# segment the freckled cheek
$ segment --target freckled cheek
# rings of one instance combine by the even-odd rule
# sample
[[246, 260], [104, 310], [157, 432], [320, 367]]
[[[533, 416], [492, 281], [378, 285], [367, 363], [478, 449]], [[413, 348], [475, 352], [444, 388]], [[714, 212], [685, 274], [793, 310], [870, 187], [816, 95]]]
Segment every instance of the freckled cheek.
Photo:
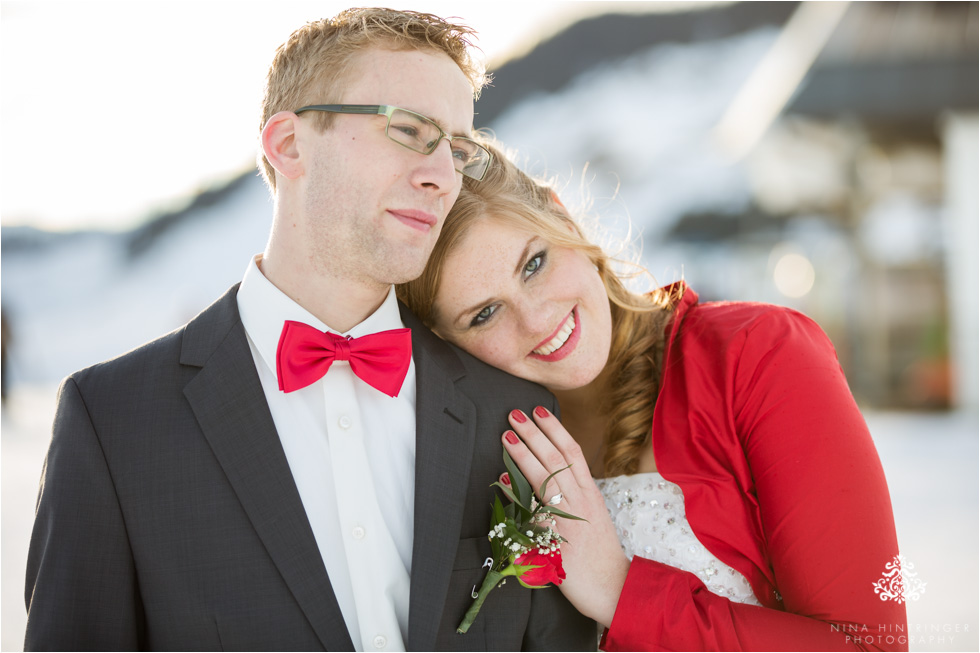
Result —
[[504, 351], [499, 346], [493, 345], [485, 348], [484, 350], [486, 359], [493, 362], [492, 364], [498, 367], [507, 363], [507, 357]]
[[490, 342], [486, 342], [482, 348], [483, 352], [482, 358], [494, 366], [506, 370], [513, 369], [515, 365], [519, 362], [519, 358], [515, 352], [515, 347], [505, 338], [495, 338]]

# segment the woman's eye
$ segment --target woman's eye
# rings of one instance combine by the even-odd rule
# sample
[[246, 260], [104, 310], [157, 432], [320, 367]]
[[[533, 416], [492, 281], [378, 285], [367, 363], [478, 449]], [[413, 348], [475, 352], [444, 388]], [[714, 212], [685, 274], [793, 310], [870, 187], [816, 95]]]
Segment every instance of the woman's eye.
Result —
[[479, 326], [486, 323], [496, 311], [496, 306], [487, 306], [480, 311], [473, 319], [471, 322], [471, 326]]
[[526, 279], [530, 277], [540, 269], [544, 265], [545, 253], [543, 252], [539, 252], [530, 259], [525, 266], [524, 271], [524, 278]]

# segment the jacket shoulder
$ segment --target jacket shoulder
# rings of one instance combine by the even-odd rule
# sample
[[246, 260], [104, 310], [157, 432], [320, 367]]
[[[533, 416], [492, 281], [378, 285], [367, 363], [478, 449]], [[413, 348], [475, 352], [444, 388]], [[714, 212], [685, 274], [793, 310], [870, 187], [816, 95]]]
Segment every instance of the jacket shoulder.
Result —
[[551, 395], [545, 388], [538, 384], [512, 375], [480, 360], [454, 345], [449, 345], [459, 358], [461, 363], [466, 371], [466, 380], [477, 388], [483, 388], [492, 389], [497, 392], [506, 392], [508, 397], [513, 396], [521, 397], [526, 399], [537, 396], [546, 397], [550, 399]]
[[67, 377], [79, 384], [98, 383], [110, 383], [115, 379], [130, 379], [139, 378], [159, 371], [166, 366], [191, 365], [201, 366], [210, 354], [239, 319], [236, 298], [237, 284], [187, 323], [155, 339], [108, 360], [93, 365], [73, 373]]

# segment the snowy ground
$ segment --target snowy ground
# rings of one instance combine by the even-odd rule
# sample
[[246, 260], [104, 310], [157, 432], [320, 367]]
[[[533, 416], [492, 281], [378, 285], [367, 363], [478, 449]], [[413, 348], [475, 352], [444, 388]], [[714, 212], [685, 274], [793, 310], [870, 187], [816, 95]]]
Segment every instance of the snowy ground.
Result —
[[[927, 584], [920, 598], [908, 605], [910, 647], [914, 651], [949, 651], [978, 650], [978, 453], [978, 415], [869, 413], [867, 418], [879, 450], [890, 485], [901, 546], [919, 579]], [[56, 389], [50, 386], [17, 387], [2, 414], [2, 614], [2, 651], [22, 650], [26, 616], [24, 605], [24, 571], [39, 474], [50, 431]]]

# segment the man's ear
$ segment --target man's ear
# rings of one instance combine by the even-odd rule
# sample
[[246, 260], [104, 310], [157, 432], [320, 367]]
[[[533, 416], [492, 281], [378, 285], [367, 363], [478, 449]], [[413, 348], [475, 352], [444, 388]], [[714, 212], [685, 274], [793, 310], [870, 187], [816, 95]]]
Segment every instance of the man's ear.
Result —
[[299, 115], [289, 111], [282, 111], [271, 116], [267, 122], [261, 134], [261, 143], [265, 157], [278, 173], [289, 179], [296, 179], [304, 173], [304, 166], [297, 145], [297, 131], [299, 127]]

